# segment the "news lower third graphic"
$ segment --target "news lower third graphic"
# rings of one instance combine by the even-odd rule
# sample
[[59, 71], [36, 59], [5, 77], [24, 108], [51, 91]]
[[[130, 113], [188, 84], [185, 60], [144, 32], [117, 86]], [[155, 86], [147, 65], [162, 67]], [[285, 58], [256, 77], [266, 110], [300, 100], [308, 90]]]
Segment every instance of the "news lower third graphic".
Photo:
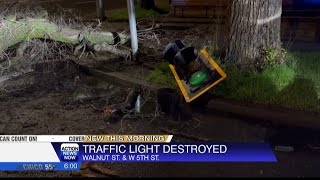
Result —
[[0, 170], [4, 171], [72, 171], [79, 170], [83, 162], [275, 162], [277, 161], [269, 145], [265, 143], [222, 143], [206, 142], [180, 143], [172, 142], [173, 135], [2, 135], [0, 138]]

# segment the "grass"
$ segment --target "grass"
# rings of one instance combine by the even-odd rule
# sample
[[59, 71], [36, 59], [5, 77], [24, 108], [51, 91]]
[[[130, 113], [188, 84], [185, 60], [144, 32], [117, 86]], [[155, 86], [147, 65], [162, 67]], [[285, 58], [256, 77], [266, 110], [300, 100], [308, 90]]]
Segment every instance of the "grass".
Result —
[[171, 8], [171, 6], [170, 5], [162, 4], [157, 4], [156, 7], [156, 11], [161, 14], [168, 14], [170, 12]]
[[173, 75], [169, 67], [169, 63], [165, 62], [163, 63], [162, 63], [153, 71], [151, 73], [147, 78], [147, 81], [157, 84], [173, 88], [178, 89], [178, 85], [177, 85]]
[[[268, 68], [261, 72], [242, 72], [236, 69], [231, 69], [226, 71], [227, 77], [225, 80], [210, 90], [210, 92], [217, 96], [229, 99], [252, 103], [274, 105], [300, 110], [313, 111], [320, 112], [320, 53], [290, 53], [287, 57], [287, 63], [274, 67]], [[148, 80], [158, 84], [165, 85], [176, 88], [177, 86], [173, 77], [166, 63], [162, 63], [149, 77]]]
[[[127, 21], [128, 19], [128, 10], [126, 9], [117, 9], [119, 10], [115, 10], [111, 12], [110, 11], [110, 15], [108, 15], [110, 21]], [[152, 17], [158, 14], [156, 11], [152, 10], [148, 10], [141, 8], [137, 7], [136, 9], [135, 7], [135, 12], [136, 18], [147, 18]]]

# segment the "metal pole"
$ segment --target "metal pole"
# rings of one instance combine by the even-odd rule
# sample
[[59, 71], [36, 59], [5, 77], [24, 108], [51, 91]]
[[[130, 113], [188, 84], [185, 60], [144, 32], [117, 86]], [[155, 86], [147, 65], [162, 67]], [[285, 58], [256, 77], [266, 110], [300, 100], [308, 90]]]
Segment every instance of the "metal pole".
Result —
[[103, 0], [96, 0], [97, 17], [101, 20], [99, 21], [104, 21], [105, 19], [104, 4]]
[[136, 25], [135, 11], [134, 4], [134, 0], [127, 0], [128, 13], [130, 28], [130, 32], [131, 46], [134, 59], [138, 50], [137, 30]]

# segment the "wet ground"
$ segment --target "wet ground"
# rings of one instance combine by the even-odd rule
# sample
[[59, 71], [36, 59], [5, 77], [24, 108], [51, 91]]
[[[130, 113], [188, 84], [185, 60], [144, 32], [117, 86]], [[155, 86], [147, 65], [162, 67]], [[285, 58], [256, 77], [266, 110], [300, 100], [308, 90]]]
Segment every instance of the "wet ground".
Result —
[[[110, 123], [103, 116], [102, 108], [106, 105], [121, 102], [126, 93], [127, 88], [120, 88], [112, 93], [109, 83], [100, 78], [87, 76], [78, 71], [76, 67], [69, 66], [69, 69], [57, 68], [55, 73], [49, 72], [35, 72], [11, 80], [3, 85], [6, 91], [1, 90], [0, 101], [0, 134], [128, 134], [159, 134], [169, 132], [175, 134], [173, 141], [197, 141], [192, 137], [218, 142], [263, 142], [269, 136], [279, 130], [269, 125], [249, 122], [235, 118], [231, 115], [195, 109], [192, 120], [185, 122], [168, 121], [163, 115], [158, 115], [153, 95], [145, 91], [143, 102], [147, 96], [150, 100], [142, 107], [144, 116], [133, 116], [116, 123]], [[234, 177], [241, 176], [248, 177], [271, 176], [276, 177], [281, 176], [300, 177], [319, 176], [320, 156], [317, 150], [306, 149], [301, 147], [294, 152], [287, 153], [274, 151], [278, 162], [274, 163], [103, 163], [98, 166], [114, 170], [122, 177], [222, 177], [229, 176]], [[26, 176], [68, 177], [73, 176], [70, 172], [52, 172], [48, 173], [32, 172], [0, 172], [1, 177]], [[79, 91], [83, 86], [96, 92], [102, 89], [104, 97], [79, 98]], [[287, 140], [294, 137], [287, 137]], [[99, 173], [94, 175], [101, 176]]]
[[[293, 139], [301, 139], [305, 142], [295, 146], [296, 151], [287, 153], [274, 151], [278, 162], [274, 163], [103, 163], [98, 165], [114, 170], [122, 177], [237, 177], [314, 177], [319, 176], [320, 158], [319, 150], [304, 147], [313, 136], [307, 136], [306, 130], [285, 127], [279, 128], [264, 124], [249, 122], [227, 114], [200, 109], [193, 109], [193, 118], [186, 122], [174, 122], [159, 114], [155, 100], [155, 96], [146, 89], [142, 100], [147, 103], [142, 106], [143, 115], [137, 116], [130, 116], [116, 123], [110, 123], [103, 115], [103, 107], [110, 104], [121, 102], [128, 89], [124, 87], [118, 87], [99, 77], [89, 76], [79, 70], [78, 66], [61, 64], [48, 69], [51, 70], [44, 73], [40, 71], [33, 72], [8, 81], [1, 85], [0, 94], [0, 134], [66, 134], [161, 134], [170, 132], [174, 134], [173, 141], [198, 141], [190, 137], [212, 141], [229, 142], [261, 142], [269, 140], [271, 136], [285, 131], [289, 132], [271, 139], [284, 139], [279, 143], [289, 142]], [[0, 177], [39, 177], [43, 176], [50, 177], [73, 177], [71, 172], [0, 172]], [[75, 8], [86, 11], [93, 16], [95, 15], [94, 1], [79, 0], [75, 1], [65, 0], [61, 6]], [[107, 25], [116, 29], [127, 29], [120, 23]], [[114, 8], [124, 5], [120, 4], [115, 4]], [[148, 56], [150, 62], [155, 56]], [[99, 177], [103, 175], [94, 174]]]

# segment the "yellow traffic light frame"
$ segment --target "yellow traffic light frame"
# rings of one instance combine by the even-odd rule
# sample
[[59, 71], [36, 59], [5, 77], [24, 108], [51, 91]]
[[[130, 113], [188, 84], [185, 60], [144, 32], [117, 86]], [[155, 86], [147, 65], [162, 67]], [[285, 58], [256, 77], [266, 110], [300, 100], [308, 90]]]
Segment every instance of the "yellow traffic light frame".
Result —
[[180, 89], [187, 103], [188, 103], [194, 100], [203, 94], [216, 85], [227, 77], [226, 73], [222, 70], [219, 66], [209, 55], [206, 50], [202, 49], [200, 52], [205, 58], [205, 60], [207, 60], [212, 68], [214, 69], [220, 74], [221, 78], [207, 85], [202, 89], [201, 88], [200, 92], [190, 97], [189, 93], [188, 93], [186, 88], [183, 84], [182, 80], [180, 79], [176, 70], [174, 66], [170, 64], [169, 65], [170, 68]]

